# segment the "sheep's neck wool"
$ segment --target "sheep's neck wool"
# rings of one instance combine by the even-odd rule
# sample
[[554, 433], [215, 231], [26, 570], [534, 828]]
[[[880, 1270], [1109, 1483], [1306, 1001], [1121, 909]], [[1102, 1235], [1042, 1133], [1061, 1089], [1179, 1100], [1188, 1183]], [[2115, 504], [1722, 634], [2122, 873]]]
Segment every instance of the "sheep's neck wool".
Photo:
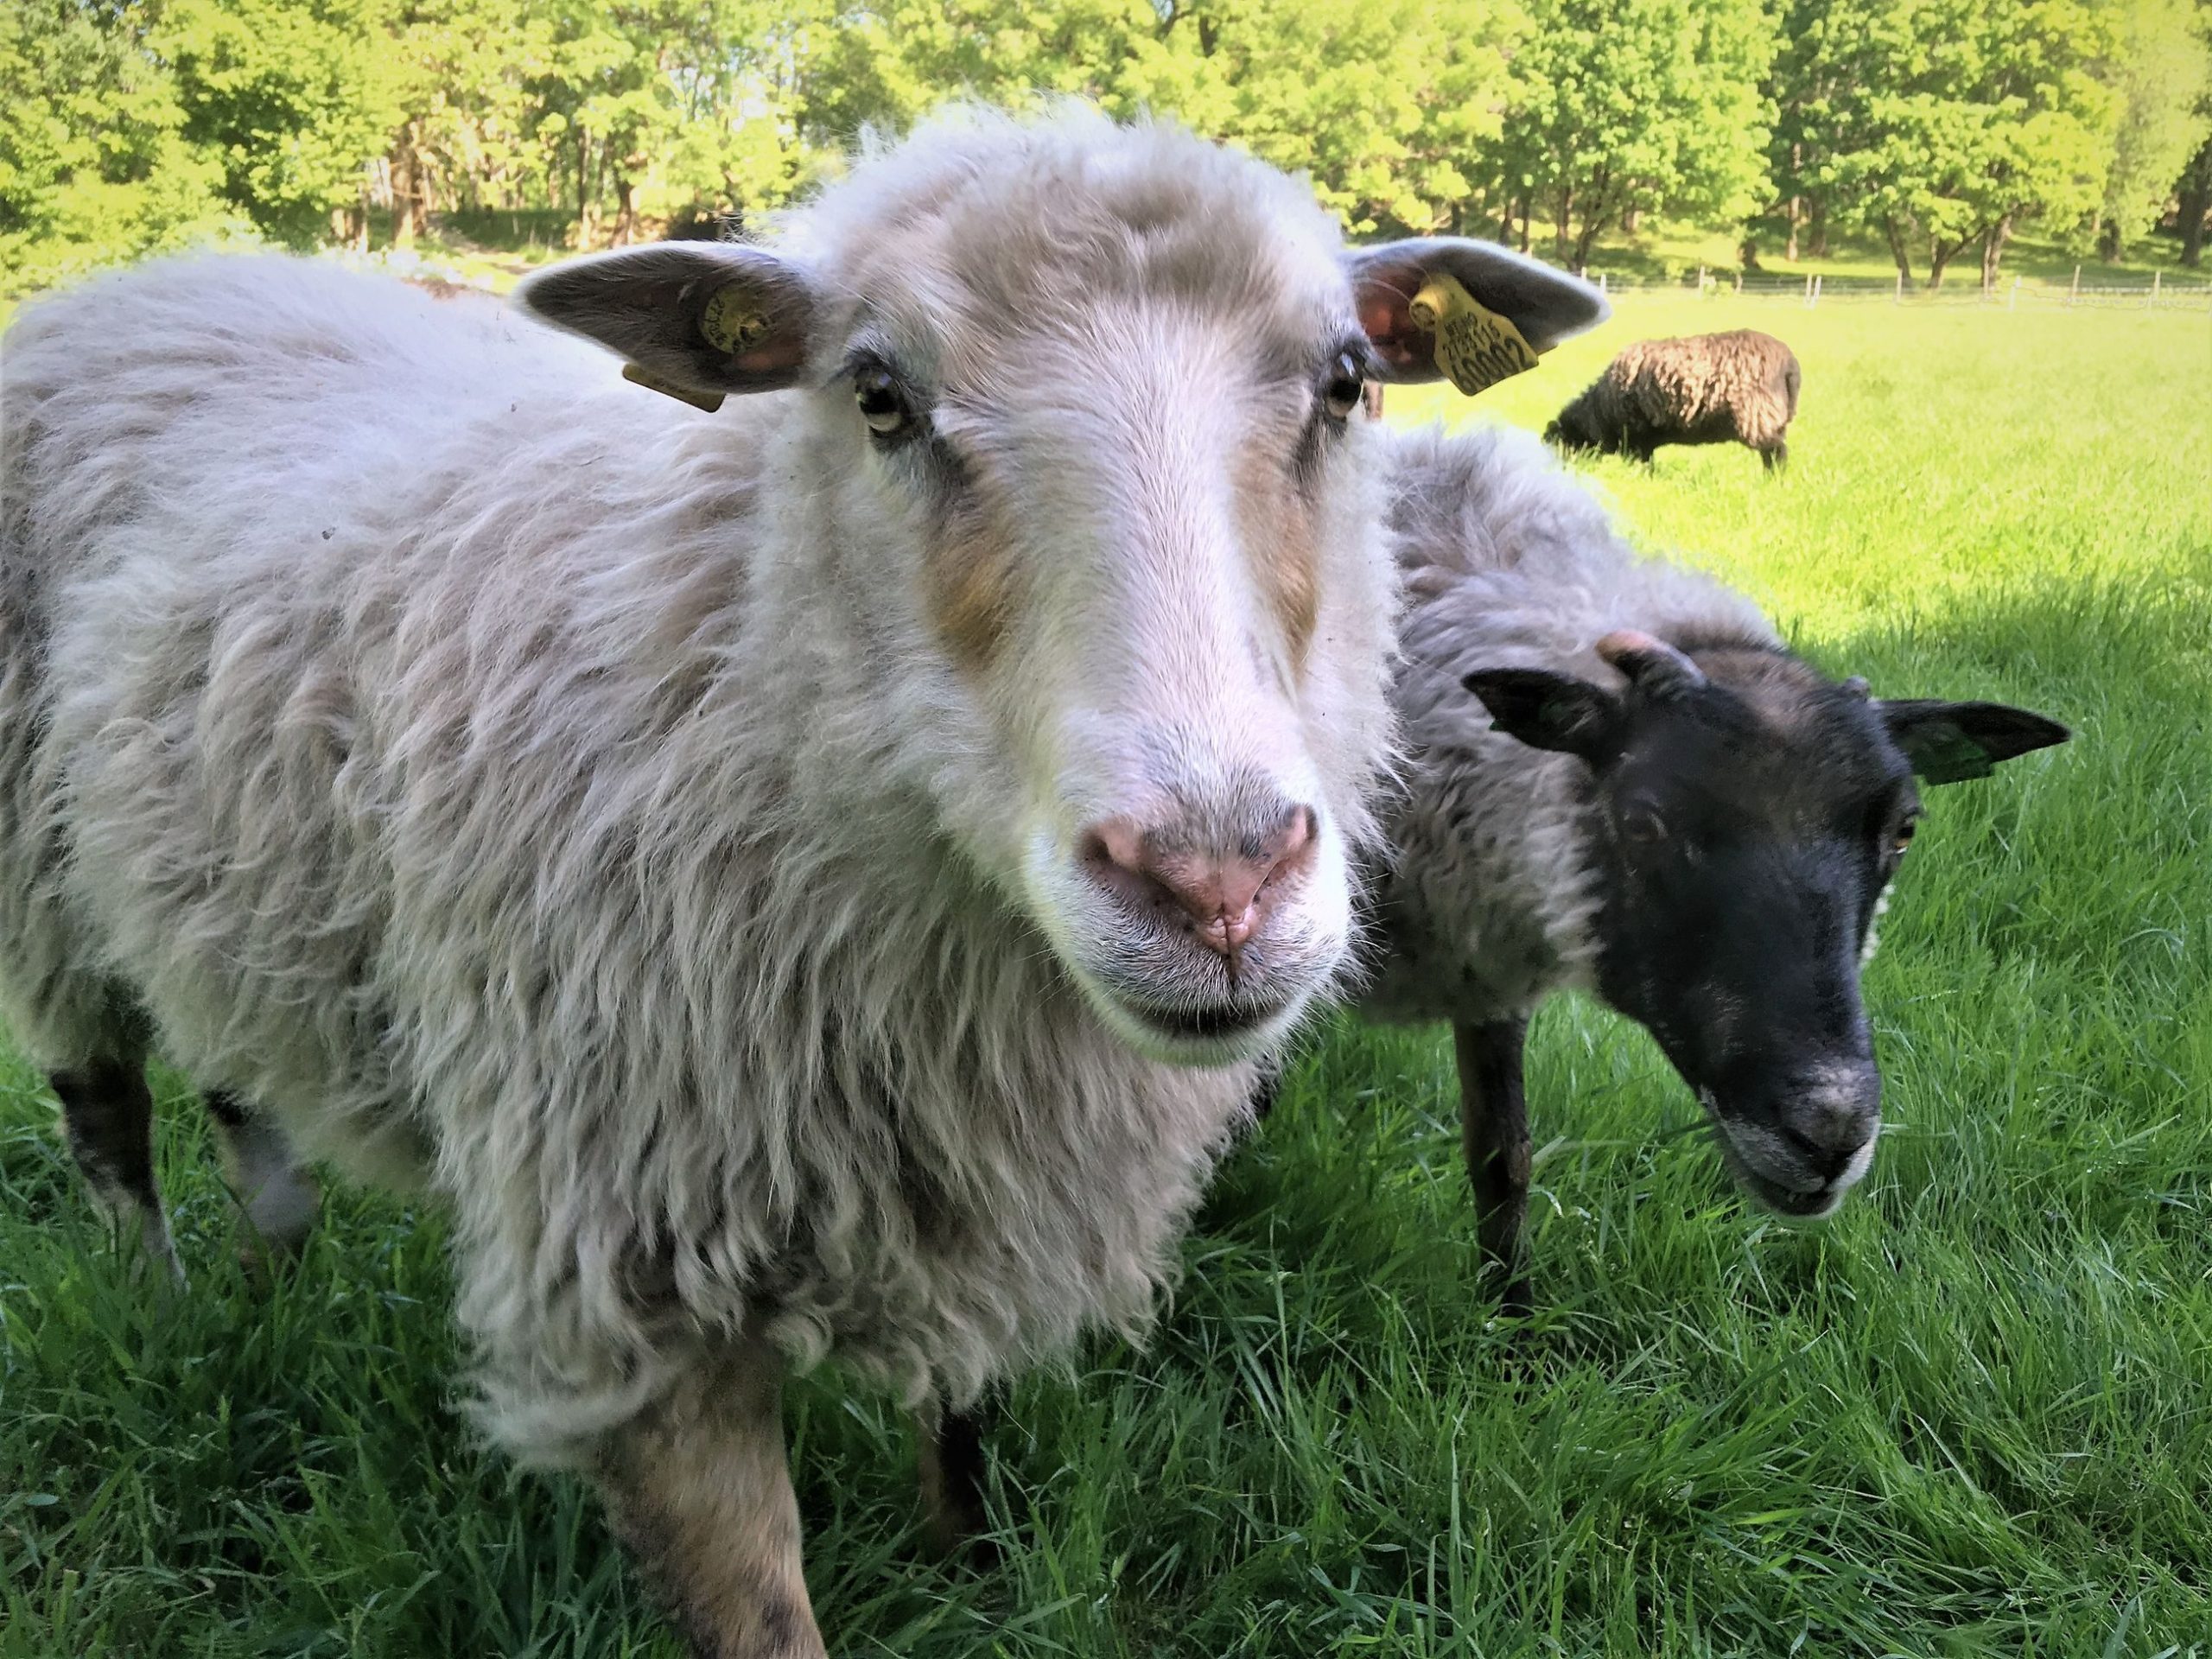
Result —
[[1415, 326], [1435, 335], [1434, 359], [1462, 395], [1472, 396], [1499, 381], [1537, 366], [1537, 355], [1511, 321], [1484, 307], [1449, 273], [1433, 275], [1409, 303], [1409, 315]]

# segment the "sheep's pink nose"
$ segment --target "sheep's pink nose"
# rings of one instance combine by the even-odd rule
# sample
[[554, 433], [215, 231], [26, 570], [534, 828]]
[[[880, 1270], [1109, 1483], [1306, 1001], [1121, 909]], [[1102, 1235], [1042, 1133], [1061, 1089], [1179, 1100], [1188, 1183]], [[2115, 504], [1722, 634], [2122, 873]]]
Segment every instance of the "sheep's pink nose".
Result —
[[1237, 952], [1263, 922], [1274, 887], [1312, 862], [1316, 852], [1316, 817], [1311, 807], [1287, 810], [1274, 830], [1243, 840], [1231, 850], [1193, 849], [1175, 835], [1142, 832], [1126, 820], [1106, 820], [1092, 827], [1081, 840], [1084, 861], [1096, 880], [1140, 906], [1187, 919], [1200, 941], [1236, 964]]

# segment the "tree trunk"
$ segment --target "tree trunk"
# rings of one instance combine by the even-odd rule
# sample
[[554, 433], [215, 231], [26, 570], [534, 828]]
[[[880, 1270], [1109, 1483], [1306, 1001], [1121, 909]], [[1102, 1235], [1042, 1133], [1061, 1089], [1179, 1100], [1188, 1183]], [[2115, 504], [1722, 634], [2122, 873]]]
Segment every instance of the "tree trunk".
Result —
[[422, 166], [416, 146], [416, 127], [410, 122], [401, 132], [391, 159], [391, 170], [393, 202], [393, 246], [411, 249], [419, 233], [425, 228], [421, 209]]
[[1884, 225], [1886, 238], [1900, 277], [1908, 283], [1913, 279], [1910, 255], [1901, 227], [1893, 216], [1885, 216]]
[[1787, 222], [1788, 231], [1784, 256], [1787, 262], [1795, 263], [1799, 259], [1799, 228], [1802, 214], [1801, 197], [1793, 194], [1787, 201]]
[[1530, 226], [1531, 211], [1529, 198], [1524, 193], [1520, 202], [1520, 221], [1518, 240], [1518, 251], [1525, 254], [1531, 251], [1531, 234]]
[[1586, 270], [1595, 243], [1605, 228], [1605, 220], [1597, 211], [1586, 213], [1581, 230], [1575, 240], [1570, 268], [1579, 273]]
[[610, 244], [618, 247], [629, 245], [635, 238], [637, 226], [632, 181], [626, 175], [618, 175], [615, 185], [618, 205], [618, 214]]
[[1830, 251], [1827, 224], [1824, 200], [1818, 197], [1808, 198], [1808, 214], [1810, 245], [1808, 251], [1809, 257], [1818, 259], [1828, 257]]
[[2208, 215], [2212, 215], [2212, 140], [2209, 140], [2198, 152], [2180, 180], [2178, 226], [2181, 240], [2181, 264], [2191, 269], [2199, 268], [2206, 237]]
[[1981, 240], [1988, 233], [1985, 232], [1961, 238], [1947, 245], [1933, 235], [1929, 238], [1929, 275], [1926, 286], [1930, 291], [1938, 288], [1950, 262], [1968, 247]]
[[2001, 259], [2011, 231], [2012, 217], [2009, 213], [1999, 217], [1985, 234], [1982, 249], [1982, 285], [1985, 290], [1993, 289], [1997, 283]]
[[1559, 188], [1554, 231], [1555, 257], [1562, 264], [1567, 262], [1572, 239], [1572, 216], [1574, 195], [1572, 184], [1563, 183]]
[[1515, 218], [1515, 202], [1510, 195], [1505, 199], [1497, 239], [1502, 245], [1510, 245], [1513, 238]]
[[596, 229], [593, 197], [590, 144], [588, 133], [581, 125], [576, 130], [576, 238], [579, 250], [588, 249], [594, 245]]
[[1621, 231], [1627, 235], [1636, 235], [1639, 231], [1641, 214], [1640, 207], [1632, 205], [1621, 214], [1619, 222]]

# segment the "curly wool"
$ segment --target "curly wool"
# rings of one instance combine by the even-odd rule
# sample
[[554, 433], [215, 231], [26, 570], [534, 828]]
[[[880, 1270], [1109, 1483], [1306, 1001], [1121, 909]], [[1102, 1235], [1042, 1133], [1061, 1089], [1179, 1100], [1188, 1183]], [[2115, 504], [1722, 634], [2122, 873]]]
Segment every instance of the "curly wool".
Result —
[[[0, 1015], [41, 1065], [157, 1046], [196, 1080], [269, 1109], [302, 1149], [372, 1179], [426, 1181], [454, 1213], [460, 1319], [477, 1347], [486, 1424], [512, 1450], [569, 1459], [651, 1401], [720, 1337], [759, 1326], [801, 1362], [829, 1355], [907, 1396], [964, 1396], [1096, 1322], [1141, 1328], [1204, 1178], [1246, 1109], [1254, 1069], [1183, 1070], [1144, 1058], [1105, 1033], [1033, 926], [950, 844], [940, 818], [983, 761], [951, 719], [943, 662], [870, 611], [860, 525], [836, 524], [808, 479], [810, 435], [783, 395], [749, 398], [710, 421], [622, 385], [608, 359], [488, 303], [448, 302], [319, 264], [273, 258], [158, 264], [28, 307], [8, 337], [0, 487]], [[1056, 228], [1075, 246], [1118, 233], [1084, 194], [1086, 168], [1131, 195], [1209, 202], [1209, 224], [1333, 260], [1333, 234], [1300, 192], [1174, 130], [1065, 115], [1033, 125], [982, 120], [870, 161], [784, 232], [812, 249], [902, 257], [881, 207], [1002, 168], [1011, 146], [1061, 149]], [[1327, 809], [1356, 826], [1387, 724], [1382, 601], [1324, 673]]]
[[1639, 342], [1622, 351], [1599, 378], [1560, 413], [1554, 430], [1572, 440], [1637, 452], [1661, 444], [1736, 442], [1764, 454], [1780, 450], [1796, 412], [1801, 377], [1797, 359], [1783, 342], [1757, 330], [1737, 331]]

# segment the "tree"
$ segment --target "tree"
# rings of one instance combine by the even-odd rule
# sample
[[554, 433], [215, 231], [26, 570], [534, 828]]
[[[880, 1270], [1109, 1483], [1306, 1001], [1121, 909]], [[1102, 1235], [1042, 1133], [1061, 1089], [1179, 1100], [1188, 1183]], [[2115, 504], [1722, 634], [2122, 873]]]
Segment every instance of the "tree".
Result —
[[1497, 150], [1503, 193], [1541, 206], [1553, 221], [1556, 257], [1577, 269], [1586, 266], [1599, 235], [1632, 210], [1690, 214], [1723, 222], [1744, 218], [1768, 197], [1765, 156], [1773, 111], [1759, 89], [1773, 52], [1773, 23], [1753, 0], [1540, 0], [1531, 9], [1531, 30], [1513, 63], [1515, 86]]
[[1357, 232], [1422, 232], [1464, 227], [1480, 186], [1467, 170], [1500, 133], [1511, 87], [1508, 53], [1527, 36], [1528, 18], [1516, 5], [1492, 0], [1431, 3], [1405, 0], [1202, 0], [1172, 23], [1200, 57], [1199, 91], [1179, 109], [1198, 130], [1239, 145], [1274, 165], [1310, 174], [1319, 197]]
[[2013, 228], [2031, 216], [2072, 235], [2089, 226], [2102, 199], [2118, 99], [2094, 73], [2112, 57], [2115, 38], [2111, 8], [2090, 0], [2033, 0], [1993, 5], [1986, 0], [1835, 0], [1823, 21], [1821, 69], [1836, 89], [1832, 153], [1818, 165], [1817, 180], [1858, 219], [1885, 238], [1902, 277], [1910, 278], [1912, 249], [1924, 250], [1932, 289], [1960, 252], [1980, 245], [1985, 283], [1992, 283]]
[[2162, 216], [2177, 178], [2212, 127], [2202, 102], [2212, 81], [2212, 55], [2202, 31], [2203, 9], [2188, 0], [2127, 0], [2123, 10], [2123, 35], [2113, 78], [2122, 101], [2101, 208], [2099, 247], [2103, 257], [2118, 258]]
[[545, 68], [552, 40], [551, 22], [531, 0], [408, 0], [394, 19], [392, 48], [397, 117], [388, 149], [396, 242], [405, 246], [422, 233], [438, 202], [480, 206], [490, 196], [512, 196], [537, 156], [525, 126], [532, 111], [525, 84]]
[[174, 66], [180, 96], [188, 113], [184, 133], [222, 164], [224, 195], [270, 238], [297, 246], [312, 245], [327, 234], [331, 213], [359, 200], [364, 169], [382, 154], [400, 113], [396, 60], [391, 48], [393, 0], [168, 0], [152, 36], [153, 47]]
[[21, 0], [0, 13], [0, 296], [28, 292], [97, 265], [169, 247], [228, 223], [219, 167], [186, 138], [187, 115], [174, 76], [149, 48], [152, 8], [137, 0], [93, 6], [77, 0]]
[[2199, 267], [2207, 230], [2208, 216], [2212, 216], [2212, 137], [2208, 137], [2185, 169], [2177, 188], [2178, 226], [2181, 238], [2180, 262], [2191, 270]]

